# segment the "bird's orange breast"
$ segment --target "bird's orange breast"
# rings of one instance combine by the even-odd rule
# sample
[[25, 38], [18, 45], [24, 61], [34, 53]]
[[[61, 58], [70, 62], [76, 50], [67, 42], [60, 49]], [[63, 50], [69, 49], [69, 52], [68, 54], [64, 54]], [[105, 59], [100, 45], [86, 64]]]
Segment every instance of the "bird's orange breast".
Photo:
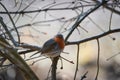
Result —
[[56, 43], [57, 42], [61, 49], [64, 49], [65, 43], [64, 44], [64, 39], [59, 38], [55, 38]]

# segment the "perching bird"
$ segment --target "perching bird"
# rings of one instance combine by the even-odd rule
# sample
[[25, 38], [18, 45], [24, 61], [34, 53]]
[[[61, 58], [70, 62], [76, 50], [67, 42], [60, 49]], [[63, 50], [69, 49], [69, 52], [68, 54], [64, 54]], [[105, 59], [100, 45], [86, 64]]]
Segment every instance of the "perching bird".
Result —
[[49, 57], [53, 58], [51, 57], [56, 57], [60, 55], [60, 54], [63, 50], [65, 46], [65, 44], [64, 39], [62, 34], [57, 34], [54, 38], [50, 39], [44, 43], [43, 48], [42, 46], [41, 50], [34, 54], [32, 56], [40, 52], [41, 52], [41, 55], [45, 55], [45, 56]]

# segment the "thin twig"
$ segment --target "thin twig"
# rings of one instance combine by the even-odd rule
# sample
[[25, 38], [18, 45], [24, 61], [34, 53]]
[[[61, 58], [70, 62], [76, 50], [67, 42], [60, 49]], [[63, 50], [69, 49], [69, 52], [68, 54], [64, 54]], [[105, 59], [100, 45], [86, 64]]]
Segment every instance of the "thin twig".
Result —
[[[111, 11], [112, 11], [117, 14], [120, 15], [120, 11], [118, 10], [116, 10], [112, 8], [107, 5], [105, 5], [105, 8]], [[119, 4], [120, 4], [120, 3], [119, 2]]]
[[[15, 21], [15, 25], [16, 24], [21, 16], [21, 15], [20, 13]], [[13, 17], [13, 19], [14, 19], [14, 18]]]
[[78, 25], [79, 27], [87, 33], [88, 33], [88, 31], [80, 25]]
[[0, 22], [5, 30], [7, 34], [9, 37], [9, 38], [14, 45], [17, 46], [19, 45], [17, 43], [10, 32], [7, 27], [2, 18], [1, 16], [0, 18]]
[[97, 39], [98, 48], [98, 52], [97, 61], [97, 72], [95, 78], [95, 80], [98, 80], [99, 71], [100, 59], [100, 48], [99, 39]]
[[[90, 4], [86, 5], [80, 6], [68, 8], [47, 8], [40, 10], [42, 9], [28, 11], [21, 11], [13, 12], [11, 11], [8, 13], [13, 14], [20, 14], [31, 13], [29, 14], [34, 13], [43, 11], [47, 11], [45, 10], [50, 11], [65, 10], [70, 10], [79, 8], [84, 6], [89, 7], [90, 6], [94, 6], [96, 4], [91, 4], [89, 5]], [[1, 10], [0, 14], [8, 14], [6, 12], [2, 11]]]
[[109, 21], [110, 19], [109, 24], [109, 30], [111, 30], [111, 25], [113, 13], [113, 12], [112, 10], [110, 17]]
[[30, 7], [36, 0], [34, 0], [30, 2], [22, 11], [23, 11]]
[[42, 57], [40, 56], [36, 56], [38, 57], [28, 58], [30, 59], [25, 59], [25, 61], [28, 61], [34, 59]]
[[89, 9], [88, 11], [84, 12], [78, 16], [78, 20], [76, 21], [72, 27], [71, 31], [69, 32], [65, 39], [65, 41], [66, 43], [68, 39], [73, 32], [84, 19], [90, 14], [96, 10], [101, 6], [107, 3], [107, 1], [104, 1], [98, 4], [93, 8]]
[[59, 57], [63, 59], [64, 59], [64, 60], [73, 64], [74, 64], [74, 62], [67, 59], [61, 56]]
[[81, 80], [85, 79], [88, 72], [88, 70], [81, 78], [80, 80]]
[[112, 56], [106, 59], [108, 61], [113, 58], [120, 54], [120, 52], [116, 54], [115, 54]]
[[79, 53], [80, 49], [79, 51], [80, 47], [79, 49], [79, 43], [77, 46], [77, 59], [76, 64], [76, 68], [74, 76], [74, 80], [76, 79], [77, 74], [78, 70], [79, 58]]
[[[105, 30], [104, 30], [97, 24], [89, 17], [87, 18], [90, 19], [91, 22], [98, 28], [103, 32], [105, 32]], [[110, 35], [107, 36], [110, 37], [112, 39], [114, 38]], [[110, 31], [110, 28], [109, 29]]]
[[[18, 37], [18, 43], [16, 43], [16, 41], [14, 39], [11, 34], [11, 36], [9, 36], [11, 38], [11, 40], [13, 40], [12, 42], [13, 42], [13, 43], [15, 46], [18, 46], [18, 43], [20, 43], [20, 36], [19, 36], [19, 33], [16, 27], [14, 22], [8, 10], [6, 9], [6, 7], [0, 2], [1, 6], [4, 8], [7, 14], [7, 13], [11, 21], [12, 24], [17, 34], [17, 37]], [[5, 25], [5, 24], [4, 24]], [[9, 31], [8, 32], [9, 32]], [[9, 34], [10, 34], [10, 33]]]
[[33, 61], [34, 62], [30, 65], [34, 65], [36, 62], [49, 58], [47, 57], [44, 58]]
[[66, 54], [70, 54], [67, 52], [62, 52], [62, 53]]
[[49, 80], [50, 77], [49, 76], [50, 72], [52, 68], [52, 65], [51, 65], [48, 72], [47, 77], [45, 80]]
[[[111, 11], [112, 11], [117, 14], [120, 15], [120, 10], [117, 10], [114, 8], [109, 7], [109, 5], [113, 6], [111, 5], [116, 5], [116, 3], [117, 3], [120, 4], [120, 2], [115, 2], [114, 4], [114, 2], [112, 3], [108, 3], [105, 5], [102, 6]], [[98, 0], [91, 0], [94, 1], [97, 3], [100, 3], [100, 1]], [[111, 0], [109, 0], [109, 1], [110, 1]], [[113, 0], [113, 1], [114, 1], [115, 0]]]

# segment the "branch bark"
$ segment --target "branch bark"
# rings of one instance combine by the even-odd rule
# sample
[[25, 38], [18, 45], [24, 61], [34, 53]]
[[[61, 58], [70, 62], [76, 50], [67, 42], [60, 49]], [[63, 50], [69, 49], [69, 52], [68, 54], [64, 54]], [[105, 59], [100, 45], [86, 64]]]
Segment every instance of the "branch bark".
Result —
[[[120, 32], [120, 29], [112, 29], [114, 30], [110, 30], [106, 32], [99, 34], [99, 35], [88, 38], [87, 38], [83, 40], [71, 42], [67, 42], [66, 45], [73, 45], [82, 43], [96, 39], [106, 36], [110, 34]], [[115, 39], [114, 37], [113, 40]]]
[[107, 3], [108, 2], [104, 0], [100, 3], [96, 4], [97, 5], [93, 8], [92, 8], [85, 12], [79, 15], [77, 20], [72, 27], [71, 31], [70, 31], [65, 39], [65, 41], [66, 43], [68, 39], [73, 32], [84, 19], [90, 14], [96, 10], [103, 5]]
[[17, 51], [9, 44], [7, 42], [4, 38], [0, 38], [0, 47], [1, 51], [0, 49], [0, 55], [12, 62], [14, 64], [24, 72], [27, 76], [26, 76], [28, 80], [40, 80], [38, 78], [30, 68], [25, 61], [21, 58], [19, 54], [17, 54]]
[[51, 76], [52, 80], [56, 80], [56, 73], [58, 60], [59, 60], [59, 56], [54, 58], [53, 57], [52, 63], [52, 67]]

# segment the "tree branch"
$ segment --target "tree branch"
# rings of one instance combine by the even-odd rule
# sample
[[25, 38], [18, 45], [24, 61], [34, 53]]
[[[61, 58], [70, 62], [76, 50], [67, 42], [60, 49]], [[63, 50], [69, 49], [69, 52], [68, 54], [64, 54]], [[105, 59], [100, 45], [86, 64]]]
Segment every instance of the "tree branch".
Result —
[[59, 56], [52, 59], [52, 65], [51, 76], [52, 80], [56, 80], [56, 75], [57, 65], [59, 58]]
[[15, 40], [10, 32], [7, 27], [2, 18], [1, 16], [0, 18], [0, 22], [3, 27], [5, 30], [11, 41], [15, 46], [18, 46], [18, 44]]
[[[102, 6], [104, 7], [112, 12], [116, 13], [116, 14], [120, 15], [120, 11], [119, 10], [115, 10], [114, 8], [109, 7], [109, 5], [113, 6], [111, 5], [117, 5], [115, 4], [117, 3], [118, 4], [120, 4], [120, 2], [119, 2], [114, 3], [109, 3], [105, 5]], [[97, 3], [100, 3], [100, 1], [98, 0], [91, 0]]]
[[107, 3], [107, 1], [103, 0], [104, 1], [98, 4], [95, 4], [97, 5], [93, 8], [92, 8], [87, 11], [83, 13], [78, 16], [78, 20], [76, 21], [72, 27], [71, 31], [70, 31], [65, 39], [65, 41], [66, 43], [68, 39], [73, 32], [84, 19], [90, 14], [96, 10], [101, 6]]
[[[18, 43], [15, 43], [14, 44], [15, 46], [19, 46], [18, 45], [19, 42], [20, 44], [20, 37], [18, 31], [12, 18], [10, 14], [9, 13], [9, 12], [4, 5], [0, 2], [1, 5], [5, 10], [10, 19], [11, 22], [16, 32], [18, 38]], [[3, 22], [2, 16], [1, 18], [2, 22]], [[4, 22], [3, 24], [5, 25]], [[14, 38], [13, 39], [15, 42]]]
[[112, 11], [117, 14], [120, 15], [120, 11], [113, 9], [115, 8], [108, 7], [110, 6], [105, 5], [105, 8], [111, 11]]
[[[38, 78], [30, 68], [25, 61], [21, 58], [19, 54], [17, 54], [17, 52], [10, 44], [4, 43], [1, 39], [0, 42], [0, 47], [1, 51], [0, 49], [0, 55], [7, 59], [17, 66], [19, 68], [26, 74], [28, 75], [24, 77], [27, 77], [28, 79], [29, 80], [40, 80]], [[4, 40], [4, 39], [3, 38], [3, 40]], [[6, 40], [5, 39], [5, 41], [6, 41]]]
[[[96, 4], [90, 4], [92, 5], [88, 4], [90, 5], [85, 5], [79, 6], [68, 8], [50, 8], [40, 9], [36, 10], [26, 11], [20, 10], [22, 11], [13, 12], [9, 11], [10, 14], [20, 14], [31, 13], [29, 14], [33, 13], [45, 11], [51, 11], [64, 10], [71, 10], [80, 8], [84, 6], [89, 7], [90, 6], [94, 6]], [[8, 14], [5, 12], [1, 11], [0, 14]]]
[[[110, 30], [106, 32], [100, 34], [89, 38], [87, 38], [83, 40], [71, 42], [68, 41], [66, 44], [67, 45], [73, 45], [82, 43], [96, 39], [106, 36], [110, 34], [120, 32], [120, 29], [112, 29], [114, 30]], [[114, 41], [114, 38], [113, 39]]]

